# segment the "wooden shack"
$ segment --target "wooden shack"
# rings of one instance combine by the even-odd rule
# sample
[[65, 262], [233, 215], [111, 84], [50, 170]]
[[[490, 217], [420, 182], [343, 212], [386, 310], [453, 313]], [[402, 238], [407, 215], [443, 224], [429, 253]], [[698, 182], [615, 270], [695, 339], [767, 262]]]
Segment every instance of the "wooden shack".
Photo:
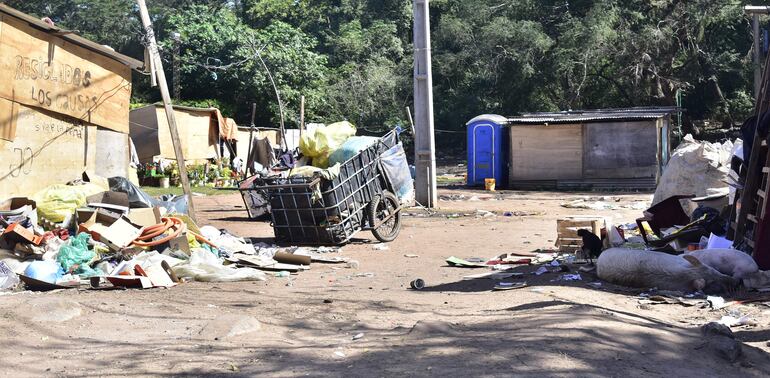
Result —
[[[232, 158], [236, 156], [241, 157], [245, 162], [248, 149], [249, 131], [248, 127], [238, 126], [233, 119], [224, 117], [217, 108], [201, 108], [173, 105], [184, 157], [188, 164], [200, 163], [223, 156]], [[130, 114], [130, 135], [135, 144], [139, 159], [142, 163], [151, 162], [159, 158], [171, 160], [175, 160], [175, 156], [164, 107], [160, 104], [154, 104], [132, 110]], [[255, 129], [254, 138], [269, 138], [275, 146], [280, 139], [276, 129], [268, 129], [261, 128]]]
[[22, 196], [29, 195], [51, 184], [63, 183], [79, 178], [84, 170], [93, 171], [102, 176], [127, 176], [129, 164], [128, 133], [128, 119], [131, 90], [131, 69], [141, 69], [143, 63], [62, 29], [0, 4], [0, 163], [0, 197]]
[[670, 156], [670, 136], [672, 108], [634, 108], [561, 112], [557, 113], [531, 113], [506, 119], [510, 130], [510, 148], [509, 181], [510, 187], [516, 189], [637, 189], [650, 190], [656, 187], [662, 171]]
[[[224, 120], [216, 108], [201, 108], [173, 105], [183, 154], [187, 163], [200, 163], [217, 156], [218, 133]], [[175, 154], [164, 106], [160, 104], [153, 104], [130, 111], [130, 135], [135, 145], [139, 159], [142, 163], [151, 162], [156, 158], [175, 160]]]

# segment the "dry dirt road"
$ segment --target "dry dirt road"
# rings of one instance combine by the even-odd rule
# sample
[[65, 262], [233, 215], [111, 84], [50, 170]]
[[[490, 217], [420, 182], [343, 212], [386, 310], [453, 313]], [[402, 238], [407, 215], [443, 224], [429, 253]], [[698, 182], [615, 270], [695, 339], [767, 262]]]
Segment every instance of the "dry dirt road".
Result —
[[[574, 377], [601, 376], [643, 377], [766, 376], [770, 373], [770, 308], [760, 304], [738, 305], [717, 311], [676, 305], [639, 306], [637, 292], [604, 285], [598, 288], [588, 285], [596, 280], [588, 275], [578, 282], [554, 281], [559, 274], [527, 275], [528, 288], [492, 292], [493, 280], [464, 281], [461, 277], [484, 270], [448, 267], [446, 257], [490, 257], [501, 253], [553, 247], [556, 219], [565, 215], [586, 214], [612, 215], [617, 223], [633, 221], [641, 211], [632, 209], [598, 211], [561, 208], [559, 204], [582, 195], [573, 193], [500, 192], [496, 194], [442, 189], [442, 196], [466, 195], [463, 201], [441, 201], [441, 215], [427, 217], [422, 210], [411, 210], [399, 238], [384, 251], [374, 250], [370, 233], [361, 232], [361, 239], [343, 248], [341, 255], [358, 260], [359, 268], [314, 264], [311, 270], [288, 278], [271, 277], [265, 282], [215, 283], [187, 283], [174, 288], [137, 291], [64, 291], [45, 293], [22, 293], [0, 296], [0, 375], [9, 376], [326, 376], [381, 377], [404, 376], [468, 377], [551, 376]], [[248, 221], [238, 194], [198, 199], [200, 224], [210, 224], [245, 237], [268, 241], [273, 234], [268, 224]], [[731, 364], [718, 357], [704, 343], [698, 327], [731, 311], [750, 315], [759, 322], [756, 326], [733, 328], [738, 339], [744, 342], [744, 360]], [[530, 216], [476, 217], [476, 209], [537, 213]], [[620, 206], [651, 199], [646, 195], [612, 195]], [[428, 285], [423, 291], [409, 290], [410, 280], [422, 277]]]

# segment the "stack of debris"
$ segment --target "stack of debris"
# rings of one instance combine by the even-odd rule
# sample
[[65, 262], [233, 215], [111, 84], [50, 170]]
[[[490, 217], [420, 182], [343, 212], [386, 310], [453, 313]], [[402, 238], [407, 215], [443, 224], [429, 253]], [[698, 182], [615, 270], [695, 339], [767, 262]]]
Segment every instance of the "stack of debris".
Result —
[[28, 290], [47, 290], [85, 286], [96, 289], [170, 287], [189, 280], [216, 281], [266, 280], [266, 271], [278, 272], [282, 275], [307, 270], [313, 261], [344, 263], [344, 258], [329, 258], [319, 252], [340, 251], [336, 249], [311, 250], [304, 248], [280, 248], [269, 245], [253, 245], [246, 240], [210, 226], [198, 227], [187, 214], [186, 197], [171, 197], [164, 201], [156, 200], [122, 177], [107, 179], [84, 174], [84, 180], [63, 185], [54, 185], [44, 189], [29, 198], [12, 198], [0, 203], [0, 290], [12, 289], [23, 282]]

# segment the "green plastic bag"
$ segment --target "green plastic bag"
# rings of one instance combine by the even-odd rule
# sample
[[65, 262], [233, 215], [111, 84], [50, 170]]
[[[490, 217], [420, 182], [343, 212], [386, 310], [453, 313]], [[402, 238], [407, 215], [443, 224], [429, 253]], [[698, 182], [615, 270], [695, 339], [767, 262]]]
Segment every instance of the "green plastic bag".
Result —
[[305, 133], [300, 140], [299, 148], [303, 155], [313, 158], [312, 165], [323, 169], [328, 168], [329, 162], [329, 156], [336, 150], [341, 147], [348, 138], [355, 135], [356, 131], [356, 127], [347, 121], [343, 121], [320, 127], [311, 132]]
[[89, 250], [88, 243], [90, 239], [90, 235], [86, 233], [80, 233], [75, 237], [70, 239], [68, 243], [60, 248], [57, 258], [57, 262], [61, 265], [65, 272], [69, 272], [72, 267], [76, 265], [79, 266], [72, 272], [82, 277], [100, 276], [104, 274], [100, 269], [93, 269], [88, 265], [96, 256], [96, 252]]
[[48, 187], [38, 192], [33, 196], [33, 200], [37, 203], [38, 216], [58, 224], [74, 213], [76, 209], [86, 204], [86, 197], [103, 192], [104, 189], [94, 184], [86, 183], [87, 184], [74, 186], [58, 184]]

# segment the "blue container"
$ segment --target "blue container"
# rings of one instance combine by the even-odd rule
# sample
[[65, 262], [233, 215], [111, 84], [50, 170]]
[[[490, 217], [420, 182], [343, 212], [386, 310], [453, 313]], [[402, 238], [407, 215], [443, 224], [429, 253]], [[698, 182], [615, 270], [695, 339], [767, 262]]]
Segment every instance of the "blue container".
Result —
[[467, 149], [468, 153], [467, 170], [467, 186], [484, 186], [486, 178], [495, 178], [497, 188], [508, 186], [508, 174], [509, 148], [507, 120], [504, 116], [486, 114], [475, 117], [467, 123]]

